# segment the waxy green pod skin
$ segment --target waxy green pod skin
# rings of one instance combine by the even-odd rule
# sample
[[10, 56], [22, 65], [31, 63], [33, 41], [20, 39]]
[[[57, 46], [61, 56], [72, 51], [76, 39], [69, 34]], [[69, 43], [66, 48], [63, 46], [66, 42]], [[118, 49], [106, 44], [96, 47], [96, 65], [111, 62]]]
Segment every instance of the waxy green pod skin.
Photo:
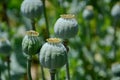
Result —
[[90, 20], [94, 17], [94, 13], [93, 8], [91, 5], [90, 5], [86, 6], [86, 7], [83, 12], [83, 18], [86, 20]]
[[0, 53], [2, 53], [6, 55], [10, 55], [11, 49], [12, 51], [11, 45], [9, 41], [5, 39], [0, 39]]
[[43, 11], [43, 5], [41, 0], [24, 0], [21, 5], [21, 13], [25, 16], [31, 19], [36, 18], [40, 16], [41, 16], [41, 15]]
[[75, 18], [71, 16], [75, 16], [73, 15], [61, 15], [63, 16], [59, 18], [56, 22], [54, 26], [54, 31], [57, 37], [64, 39], [66, 39], [74, 37], [78, 32], [78, 24]]
[[116, 19], [120, 19], [120, 2], [116, 3], [113, 7], [111, 11], [111, 15]]
[[66, 51], [67, 53], [66, 49], [62, 43], [52, 43], [46, 42], [42, 47], [40, 51], [39, 59], [42, 66], [47, 68], [50, 69], [56, 69], [60, 68], [64, 65], [65, 65], [67, 60], [67, 56]]
[[22, 44], [22, 49], [26, 57], [27, 56], [31, 56], [36, 54], [39, 53], [40, 45], [40, 41], [38, 36], [31, 35], [27, 35], [27, 33], [23, 39]]

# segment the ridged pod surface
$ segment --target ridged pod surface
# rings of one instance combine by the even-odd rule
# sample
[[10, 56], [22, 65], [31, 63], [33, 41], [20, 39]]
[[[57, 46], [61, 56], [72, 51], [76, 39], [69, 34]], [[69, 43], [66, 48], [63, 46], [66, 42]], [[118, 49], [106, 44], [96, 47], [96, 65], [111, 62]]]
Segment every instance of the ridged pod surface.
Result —
[[116, 19], [120, 19], [120, 2], [116, 3], [113, 7], [111, 11], [111, 15]]
[[93, 6], [89, 5], [87, 6], [86, 6], [83, 12], [83, 18], [86, 20], [91, 20], [94, 16]]
[[54, 26], [54, 31], [57, 37], [61, 38], [66, 39], [73, 37], [77, 34], [78, 30], [78, 24], [76, 20], [74, 15], [70, 14], [63, 14], [65, 15], [61, 15], [61, 16], [56, 22]]
[[50, 69], [55, 69], [60, 68], [64, 65], [65, 65], [67, 60], [67, 56], [66, 51], [67, 53], [66, 49], [63, 44], [62, 44], [60, 39], [56, 38], [51, 38], [47, 39], [47, 41], [42, 47], [40, 51], [39, 59], [42, 66], [47, 68]]
[[26, 57], [27, 56], [31, 56], [38, 53], [40, 48], [40, 43], [39, 36], [38, 38], [39, 33], [31, 30], [29, 31], [27, 31], [27, 33], [23, 39], [22, 44], [22, 49]]
[[2, 53], [6, 55], [10, 55], [11, 49], [12, 51], [11, 45], [9, 41], [9, 40], [2, 38], [0, 38], [0, 53]]
[[32, 19], [37, 17], [41, 16], [41, 15], [43, 11], [43, 5], [41, 0], [24, 0], [21, 5], [21, 13], [25, 16]]

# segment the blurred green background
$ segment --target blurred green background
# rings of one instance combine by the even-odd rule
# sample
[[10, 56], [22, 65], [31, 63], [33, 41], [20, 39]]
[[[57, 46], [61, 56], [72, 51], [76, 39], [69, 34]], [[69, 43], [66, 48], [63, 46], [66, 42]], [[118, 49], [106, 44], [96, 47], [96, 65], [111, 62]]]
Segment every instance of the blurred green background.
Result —
[[[55, 37], [54, 32], [54, 25], [56, 21], [60, 16], [62, 14], [68, 13], [75, 14], [77, 20], [79, 25], [79, 31], [76, 37], [69, 39], [68, 47], [70, 48], [68, 55], [69, 53], [70, 72], [71, 80], [120, 80], [119, 75], [120, 77], [120, 67], [115, 67], [116, 70], [118, 74], [117, 76], [113, 74], [115, 72], [111, 69], [112, 65], [116, 65], [116, 64], [120, 66], [119, 61], [120, 63], [120, 19], [115, 22], [115, 20], [111, 15], [111, 11], [112, 7], [120, 0], [46, 0], [46, 9], [48, 20], [49, 25], [50, 37]], [[26, 59], [23, 55], [23, 53], [21, 49], [21, 43], [24, 36], [26, 32], [32, 28], [30, 20], [22, 15], [20, 11], [20, 7], [23, 0], [0, 0], [0, 39], [5, 38], [10, 41], [11, 46], [12, 50], [8, 53], [4, 53], [0, 52], [0, 80], [9, 80], [8, 77], [7, 68], [7, 64], [9, 56], [10, 56], [10, 66], [11, 80], [27, 80], [26, 75], [27, 77], [26, 70]], [[43, 15], [37, 20], [36, 25], [36, 30], [40, 33], [41, 45], [44, 43], [47, 36], [46, 33], [46, 28], [44, 15]], [[31, 67], [33, 80], [42, 80], [40, 67], [37, 55], [33, 58], [32, 65], [32, 69]], [[94, 8], [94, 18], [88, 22], [83, 18], [82, 14], [84, 9], [86, 5], [92, 5]], [[59, 78], [58, 80], [65, 80], [66, 75], [65, 74], [65, 67], [63, 67], [59, 72], [58, 74]], [[90, 28], [90, 39], [86, 39], [86, 30]], [[50, 80], [49, 74], [47, 69], [44, 69], [45, 71], [46, 80]], [[115, 32], [114, 28], [116, 25], [116, 39], [114, 33]], [[116, 52], [116, 58], [114, 55], [115, 50]], [[116, 42], [116, 46], [115, 48], [113, 47]], [[115, 42], [112, 40], [114, 40], [115, 37]]]

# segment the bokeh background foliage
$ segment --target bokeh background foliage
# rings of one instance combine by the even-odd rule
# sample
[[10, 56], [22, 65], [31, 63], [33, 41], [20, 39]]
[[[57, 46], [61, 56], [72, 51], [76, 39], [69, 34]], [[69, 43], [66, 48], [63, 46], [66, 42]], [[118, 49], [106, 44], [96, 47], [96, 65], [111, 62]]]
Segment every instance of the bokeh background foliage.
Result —
[[[117, 20], [117, 23], [115, 23], [113, 18], [111, 15], [111, 10], [113, 5], [119, 1], [120, 0], [46, 0], [46, 10], [48, 18], [49, 28], [51, 37], [55, 37], [53, 27], [54, 29], [54, 25], [55, 21], [61, 16], [59, 15], [67, 13], [75, 14], [77, 20], [79, 24], [79, 30], [78, 35], [74, 38], [69, 39], [69, 44], [68, 42], [69, 48], [69, 54], [70, 70], [71, 80], [120, 80], [119, 75], [120, 77], [120, 73], [118, 76], [113, 75], [111, 68], [113, 64], [119, 64], [120, 60], [120, 30], [120, 20]], [[26, 58], [23, 56], [21, 48], [21, 43], [26, 31], [30, 30], [32, 28], [30, 20], [23, 16], [20, 11], [20, 6], [23, 0], [0, 0], [0, 38], [6, 38], [10, 41], [12, 49], [10, 53], [4, 54], [0, 52], [0, 76], [1, 80], [8, 80], [7, 71], [7, 55], [9, 54], [10, 56], [10, 64], [11, 72], [10, 70], [11, 76], [12, 74], [11, 80], [27, 80], [26, 77]], [[48, 35], [46, 35], [46, 27], [45, 22], [43, 14], [37, 21], [36, 25], [36, 29], [40, 34], [39, 36], [41, 40], [41, 46], [45, 41], [45, 40]], [[40, 67], [37, 54], [32, 62], [32, 69], [31, 67], [33, 80], [42, 80]], [[94, 17], [88, 24], [86, 20], [84, 20], [82, 14], [84, 9], [86, 5], [92, 5], [94, 8]], [[118, 27], [117, 28], [116, 35], [117, 38], [116, 43], [117, 44], [116, 51], [116, 59], [114, 56], [113, 42], [114, 36], [114, 26]], [[58, 77], [59, 75], [59, 80], [64, 80], [65, 78], [65, 68], [63, 67], [59, 72]], [[89, 29], [90, 27], [90, 39], [86, 39], [86, 30]], [[45, 72], [46, 79], [49, 79], [49, 74], [47, 69], [45, 69], [44, 68]], [[119, 74], [120, 70], [118, 67], [118, 72]]]

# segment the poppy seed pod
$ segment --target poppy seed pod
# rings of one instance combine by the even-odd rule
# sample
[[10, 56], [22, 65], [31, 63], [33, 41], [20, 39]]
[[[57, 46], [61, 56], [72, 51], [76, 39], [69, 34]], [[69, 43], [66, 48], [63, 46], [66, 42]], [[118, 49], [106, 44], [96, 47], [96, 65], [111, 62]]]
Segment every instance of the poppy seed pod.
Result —
[[56, 22], [54, 26], [54, 31], [56, 35], [57, 36], [61, 38], [66, 39], [73, 37], [77, 34], [78, 30], [78, 24], [76, 20], [74, 15], [70, 14], [63, 14], [65, 15], [61, 15], [61, 16]]
[[93, 6], [89, 5], [87, 6], [86, 6], [83, 12], [83, 18], [86, 20], [91, 20], [92, 19], [94, 15]]
[[120, 77], [120, 64], [116, 63], [117, 64], [113, 64], [111, 69], [114, 76]]
[[2, 38], [0, 40], [0, 53], [2, 53], [6, 55], [10, 55], [11, 50], [12, 50], [10, 42], [6, 39]]
[[21, 13], [25, 16], [29, 18], [33, 18], [32, 19], [37, 17], [41, 16], [41, 15], [43, 11], [43, 5], [41, 0], [24, 0], [21, 5]]
[[67, 52], [65, 47], [64, 46], [61, 42], [61, 39], [57, 38], [50, 38], [48, 39], [47, 40], [47, 41], [42, 47], [40, 51], [39, 59], [42, 66], [47, 68], [50, 69], [56, 69], [61, 67], [66, 64], [67, 59], [67, 55], [66, 52]]
[[120, 19], [120, 2], [118, 2], [118, 3], [114, 5], [111, 11], [111, 15], [116, 19]]
[[22, 45], [22, 49], [26, 57], [27, 56], [31, 56], [39, 52], [40, 47], [40, 43], [39, 36], [38, 38], [39, 33], [32, 30], [28, 31], [27, 32], [24, 38], [23, 37]]

